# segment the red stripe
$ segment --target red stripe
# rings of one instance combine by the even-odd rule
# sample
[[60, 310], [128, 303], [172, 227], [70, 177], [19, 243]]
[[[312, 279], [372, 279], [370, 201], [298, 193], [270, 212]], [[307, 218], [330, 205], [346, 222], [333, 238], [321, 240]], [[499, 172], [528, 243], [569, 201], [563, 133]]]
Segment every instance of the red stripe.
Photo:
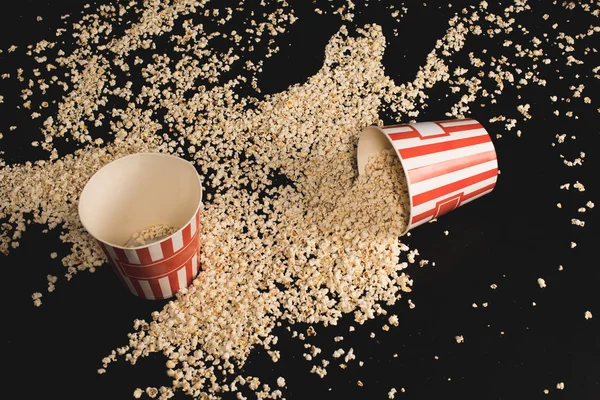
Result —
[[417, 206], [441, 197], [448, 194], [489, 178], [497, 176], [498, 168], [493, 168], [493, 169], [448, 184], [417, 195], [413, 196], [413, 206]]
[[453, 210], [459, 207], [461, 203], [461, 199], [463, 195], [463, 191], [457, 195], [447, 199], [437, 202], [435, 211], [434, 218], [436, 218]]
[[388, 135], [390, 139], [394, 141], [406, 139], [417, 138], [421, 138], [421, 137], [420, 133], [415, 130], [411, 130], [413, 131], [398, 132], [394, 133], [389, 133]]
[[174, 252], [173, 244], [171, 238], [168, 239], [160, 243], [163, 255], [163, 258], [167, 258], [173, 256]]
[[451, 126], [442, 126], [442, 125], [438, 123], [438, 126], [446, 132], [449, 133], [479, 129], [483, 128], [481, 124], [474, 120], [472, 124], [459, 125]]
[[149, 284], [151, 288], [151, 290], [155, 299], [163, 299], [163, 296], [158, 279], [151, 279], [147, 281]]
[[413, 216], [412, 219], [411, 224], [416, 224], [416, 223], [429, 217], [432, 217], [436, 211], [436, 210], [437, 209], [433, 208], [429, 210], [417, 215]]
[[486, 152], [475, 154], [470, 156], [429, 165], [410, 170], [408, 172], [408, 177], [411, 184], [413, 184], [463, 169], [497, 159], [495, 151], [491, 150]]
[[171, 272], [168, 276], [169, 281], [172, 293], [174, 294], [176, 292], [180, 289], [178, 277], [178, 270]]
[[482, 135], [473, 137], [460, 139], [438, 143], [413, 147], [399, 150], [401, 156], [406, 159], [434, 153], [472, 146], [483, 143], [491, 142], [489, 135]]
[[120, 248], [113, 247], [113, 249], [117, 257], [118, 261], [122, 262], [129, 263], [129, 261], [126, 255], [124, 250]]
[[[490, 190], [494, 188], [495, 182], [486, 186], [476, 190], [466, 195], [461, 196], [461, 200], [458, 206], [459, 206], [466, 201], [478, 196], [485, 192]], [[414, 224], [425, 219], [434, 215], [437, 211], [437, 207], [436, 207], [417, 215], [413, 216], [412, 219], [411, 224]]]
[[192, 239], [191, 232], [191, 223], [190, 223], [182, 229], [182, 233], [183, 245], [185, 246], [190, 243], [191, 239]]
[[444, 132], [442, 133], [433, 135], [425, 136], [420, 136], [421, 140], [426, 141], [430, 139], [434, 139], [444, 137], [450, 137], [450, 133], [446, 132]]
[[137, 249], [136, 252], [140, 261], [141, 266], [142, 265], [151, 264], [154, 262], [151, 257], [150, 254], [149, 250], [146, 246], [145, 248]]
[[198, 235], [196, 234], [191, 242], [175, 255], [168, 259], [148, 265], [122, 264], [125, 274], [130, 277], [140, 279], [159, 278], [168, 274], [182, 266], [197, 250], [199, 244], [197, 239]]

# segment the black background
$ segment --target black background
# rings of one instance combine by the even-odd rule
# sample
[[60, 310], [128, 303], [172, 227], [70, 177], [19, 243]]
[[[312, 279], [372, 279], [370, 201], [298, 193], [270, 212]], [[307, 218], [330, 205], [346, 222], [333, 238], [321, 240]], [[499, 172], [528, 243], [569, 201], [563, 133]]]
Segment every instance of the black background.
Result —
[[[322, 348], [326, 359], [338, 347], [353, 347], [358, 359], [343, 370], [332, 363], [324, 380], [309, 372], [312, 364], [302, 358], [303, 344], [281, 328], [279, 344], [282, 359], [275, 365], [265, 353], [257, 350], [246, 364], [245, 374], [258, 376], [273, 387], [278, 376], [286, 377], [285, 398], [386, 398], [391, 387], [407, 389], [397, 399], [465, 398], [470, 399], [600, 399], [600, 266], [598, 262], [598, 158], [598, 80], [591, 78], [590, 69], [600, 64], [598, 55], [589, 55], [585, 65], [553, 73], [558, 64], [547, 70], [547, 86], [521, 89], [522, 100], [517, 100], [514, 89], [508, 88], [497, 105], [472, 106], [471, 115], [486, 126], [496, 145], [501, 174], [494, 192], [414, 231], [406, 241], [437, 265], [420, 268], [413, 264], [408, 271], [416, 282], [409, 297], [417, 306], [409, 310], [405, 298], [388, 310], [399, 315], [400, 327], [383, 332], [383, 318], [358, 326], [349, 315], [341, 325], [319, 330], [312, 342]], [[136, 387], [170, 385], [164, 370], [165, 357], [155, 354], [131, 366], [123, 360], [111, 365], [103, 376], [96, 373], [104, 356], [126, 343], [134, 318], [150, 319], [150, 312], [160, 309], [165, 302], [140, 300], [124, 290], [110, 267], [99, 268], [95, 273], [80, 273], [69, 283], [59, 280], [55, 293], [45, 293], [41, 308], [32, 306], [31, 293], [45, 290], [47, 273], [63, 277], [64, 269], [59, 259], [49, 259], [50, 251], [68, 252], [68, 247], [60, 242], [57, 231], [42, 235], [43, 227], [29, 226], [19, 248], [0, 258], [3, 274], [2, 340], [4, 347], [4, 388], [17, 387], [20, 393], [12, 398], [111, 399], [129, 398]], [[29, 143], [40, 138], [36, 124], [15, 108], [15, 68], [32, 63], [23, 55], [24, 47], [45, 38], [53, 41], [55, 29], [66, 24], [59, 16], [71, 12], [67, 25], [77, 20], [83, 10], [83, 2], [59, 1], [18, 1], [0, 13], [0, 72], [11, 72], [14, 78], [0, 83], [5, 102], [0, 107], [0, 147], [9, 163], [48, 157], [42, 150], [30, 148]], [[461, 4], [455, 2], [453, 7], [408, 3], [409, 12], [398, 25], [380, 3], [373, 1], [369, 10], [359, 13], [354, 24], [381, 23], [389, 43], [383, 60], [387, 74], [399, 83], [411, 80]], [[275, 93], [304, 80], [321, 68], [325, 44], [341, 25], [340, 17], [315, 15], [309, 2], [291, 2], [300, 19], [282, 39], [281, 52], [266, 62], [259, 83], [265, 93]], [[520, 19], [531, 32], [552, 32], [540, 16], [547, 12], [567, 30], [587, 30], [589, 14], [581, 25], [582, 13], [539, 1], [532, 3], [533, 11]], [[530, 102], [534, 117], [528, 121], [519, 120], [520, 139], [513, 130], [505, 133], [503, 125], [486, 123], [492, 116], [508, 114], [518, 117], [516, 105]], [[568, 85], [584, 83], [593, 106], [578, 103], [552, 107], [549, 95], [568, 96]], [[444, 119], [451, 103], [435, 90], [430, 92], [429, 107], [417, 118], [421, 121]], [[470, 37], [462, 54], [487, 48], [490, 53], [501, 52], [502, 37], [494, 40]], [[581, 151], [587, 152], [583, 166], [568, 168], [563, 163], [560, 154], [571, 160]], [[586, 185], [586, 192], [559, 190], [559, 185], [578, 180]], [[552, 148], [555, 134], [576, 135], [577, 139]], [[580, 119], [552, 116], [554, 108], [576, 111]], [[597, 207], [580, 215], [576, 210], [591, 199]], [[587, 221], [584, 228], [573, 226], [569, 221], [575, 216]], [[13, 55], [5, 51], [12, 43], [21, 46]], [[540, 290], [536, 278], [543, 277], [549, 287]], [[583, 319], [586, 309], [596, 314], [592, 320]], [[332, 338], [342, 334], [346, 340], [336, 345]], [[455, 335], [464, 335], [466, 343], [456, 344]], [[557, 382], [565, 382], [564, 392], [555, 389]], [[8, 132], [9, 125], [19, 125], [18, 131]], [[358, 328], [349, 334], [349, 324]], [[307, 327], [297, 326], [298, 333]]]

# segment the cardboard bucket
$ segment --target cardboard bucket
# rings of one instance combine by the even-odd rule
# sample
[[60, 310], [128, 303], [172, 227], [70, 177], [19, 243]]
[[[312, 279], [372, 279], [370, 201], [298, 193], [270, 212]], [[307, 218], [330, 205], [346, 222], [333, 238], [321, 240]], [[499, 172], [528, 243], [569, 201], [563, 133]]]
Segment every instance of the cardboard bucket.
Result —
[[498, 169], [497, 157], [493, 143], [488, 133], [480, 123], [473, 119], [459, 119], [430, 122], [421, 122], [388, 126], [369, 126], [360, 133], [357, 149], [357, 165], [359, 174], [363, 174], [369, 157], [385, 149], [393, 148], [401, 163], [406, 177], [410, 204], [408, 223], [403, 234], [416, 227], [453, 210], [492, 191], [497, 181]]
[[[94, 174], [86, 184], [80, 196], [78, 210], [81, 224], [97, 241], [122, 282], [134, 295], [147, 299], [166, 299], [174, 296], [177, 291], [190, 285], [200, 269], [199, 248], [200, 209], [202, 202], [202, 189], [200, 180], [194, 165], [180, 157], [154, 153], [137, 153], [120, 158], [106, 165]], [[134, 233], [158, 225], [167, 225], [178, 229], [175, 233], [146, 244], [133, 247], [129, 244]]]

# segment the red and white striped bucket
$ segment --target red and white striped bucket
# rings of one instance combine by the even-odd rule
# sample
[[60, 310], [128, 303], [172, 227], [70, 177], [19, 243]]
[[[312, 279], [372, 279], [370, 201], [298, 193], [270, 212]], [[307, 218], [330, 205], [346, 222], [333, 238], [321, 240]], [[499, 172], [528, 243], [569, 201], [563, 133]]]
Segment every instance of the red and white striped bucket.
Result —
[[365, 128], [360, 134], [357, 150], [357, 163], [359, 174], [363, 173], [369, 157], [387, 148], [394, 148], [405, 172], [410, 200], [409, 222], [403, 234], [414, 228], [492, 191], [497, 181], [498, 169], [497, 157], [493, 143], [488, 133], [480, 123], [473, 119], [458, 119], [430, 122], [421, 122], [380, 127], [372, 126]]
[[[80, 220], [83, 226], [97, 241], [122, 282], [134, 295], [147, 299], [166, 299], [174, 296], [177, 291], [189, 286], [201, 268], [199, 261], [200, 214], [202, 201], [202, 189], [199, 177], [193, 164], [179, 157], [155, 153], [139, 153], [120, 158], [108, 164], [95, 173], [86, 184], [80, 196], [78, 208]], [[157, 225], [180, 227], [175, 233], [158, 241], [135, 247], [125, 247], [133, 233]]]

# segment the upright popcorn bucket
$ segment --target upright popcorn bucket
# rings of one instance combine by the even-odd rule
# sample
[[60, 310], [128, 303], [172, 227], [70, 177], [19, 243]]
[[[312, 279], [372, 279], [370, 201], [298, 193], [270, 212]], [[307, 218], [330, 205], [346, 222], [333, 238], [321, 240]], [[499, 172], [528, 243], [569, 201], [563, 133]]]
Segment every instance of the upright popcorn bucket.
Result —
[[369, 157], [385, 149], [393, 148], [401, 163], [406, 177], [410, 204], [408, 223], [402, 235], [414, 228], [453, 210], [492, 191], [497, 181], [498, 169], [497, 157], [493, 143], [488, 133], [482, 125], [474, 119], [457, 119], [429, 122], [422, 122], [385, 126], [369, 126], [361, 132], [357, 147], [357, 165], [359, 174], [363, 174]]
[[[96, 240], [125, 287], [133, 294], [144, 299], [166, 299], [174, 296], [177, 291], [189, 286], [200, 270], [199, 249], [200, 210], [202, 202], [202, 185], [194, 165], [179, 157], [155, 153], [137, 153], [120, 158], [106, 165], [95, 173], [87, 183], [81, 193], [78, 208], [80, 221], [89, 234]], [[149, 227], [163, 225], [179, 228], [176, 232], [146, 244], [131, 245], [132, 235]]]

